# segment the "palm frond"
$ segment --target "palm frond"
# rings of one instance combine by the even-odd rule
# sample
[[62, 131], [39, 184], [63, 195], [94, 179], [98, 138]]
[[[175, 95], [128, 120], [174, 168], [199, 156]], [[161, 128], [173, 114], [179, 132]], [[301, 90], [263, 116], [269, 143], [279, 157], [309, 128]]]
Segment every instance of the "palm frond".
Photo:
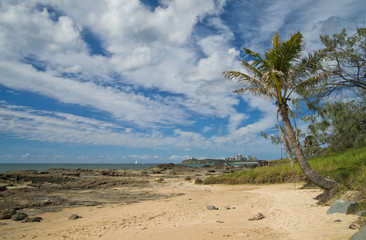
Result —
[[301, 84], [298, 82], [302, 81], [312, 75], [317, 68], [318, 70], [321, 64], [321, 60], [326, 54], [326, 53], [331, 49], [327, 48], [322, 50], [317, 51], [313, 54], [309, 53], [307, 57], [300, 59], [297, 64], [293, 64], [292, 69], [290, 69], [290, 75], [288, 78], [289, 85], [295, 85]]
[[300, 93], [310, 87], [314, 86], [319, 83], [330, 78], [328, 77], [332, 75], [332, 72], [322, 72], [317, 74], [316, 74], [304, 81], [296, 85], [294, 85], [291, 91], [288, 95], [289, 96], [294, 92]]
[[302, 45], [303, 39], [303, 35], [299, 32], [297, 33], [292, 35], [289, 40], [286, 41], [281, 44], [280, 48], [276, 48], [279, 52], [280, 58], [279, 65], [277, 70], [279, 70], [285, 73], [287, 73], [289, 68], [295, 60], [299, 58], [301, 53], [303, 49], [303, 43]]
[[276, 32], [272, 39], [272, 42], [273, 48], [277, 48], [281, 43], [281, 40], [279, 35], [278, 32]]
[[265, 86], [262, 81], [259, 80], [244, 73], [239, 72], [235, 71], [226, 71], [228, 72], [223, 72], [224, 77], [231, 80], [235, 80], [239, 82], [244, 82], [248, 84], [250, 86], [256, 88], [264, 88]]
[[247, 88], [241, 88], [233, 91], [233, 93], [238, 94], [244, 94], [245, 92], [249, 92], [251, 94], [255, 96], [259, 96], [266, 99], [274, 99], [275, 97], [271, 91], [267, 91], [266, 89], [262, 88], [257, 88], [249, 87]]
[[241, 65], [246, 69], [251, 72], [256, 76], [254, 77], [260, 77], [258, 78], [262, 77], [263, 73], [256, 68], [251, 64], [245, 60], [241, 60]]
[[263, 59], [260, 54], [255, 52], [251, 50], [246, 48], [242, 48], [247, 55], [252, 58], [253, 63], [252, 65], [259, 70], [266, 71], [270, 69], [271, 68], [267, 61], [268, 60]]

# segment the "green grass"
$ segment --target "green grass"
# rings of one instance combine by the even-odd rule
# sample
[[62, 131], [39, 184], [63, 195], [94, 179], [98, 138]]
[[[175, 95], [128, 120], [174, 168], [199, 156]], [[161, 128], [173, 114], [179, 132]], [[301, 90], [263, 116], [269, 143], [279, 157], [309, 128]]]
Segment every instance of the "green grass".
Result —
[[[325, 157], [310, 159], [309, 163], [313, 169], [323, 176], [337, 181], [346, 190], [353, 190], [362, 191], [365, 195], [366, 191], [366, 147], [358, 149], [350, 149], [342, 153], [332, 153]], [[254, 169], [239, 171], [233, 173], [220, 176], [207, 178], [204, 182], [206, 184], [225, 183], [223, 184], [242, 184], [283, 183], [287, 182], [288, 183], [293, 181], [293, 175], [289, 161], [282, 161], [284, 160], [276, 162], [274, 166], [259, 167]], [[296, 181], [306, 181], [306, 178], [296, 161], [295, 161], [294, 165]]]

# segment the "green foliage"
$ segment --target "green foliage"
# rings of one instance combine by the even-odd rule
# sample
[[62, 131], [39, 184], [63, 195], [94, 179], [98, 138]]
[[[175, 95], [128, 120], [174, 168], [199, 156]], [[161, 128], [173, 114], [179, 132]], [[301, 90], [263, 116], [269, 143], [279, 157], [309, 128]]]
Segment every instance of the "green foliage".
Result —
[[185, 179], [186, 181], [190, 181], [191, 179], [191, 177], [190, 176], [186, 176]]
[[328, 151], [341, 151], [348, 148], [357, 148], [366, 146], [366, 105], [352, 101], [347, 103], [343, 102], [337, 102], [325, 104], [321, 107], [318, 108], [318, 114], [306, 118], [311, 121], [311, 123], [308, 128], [313, 139], [313, 145], [318, 144], [328, 144]]
[[332, 72], [331, 77], [316, 88], [301, 92], [307, 106], [302, 105], [304, 102], [299, 99], [296, 101], [297, 109], [305, 109], [302, 114], [306, 115], [303, 120], [310, 122], [307, 138], [311, 140], [311, 144], [307, 144], [304, 149], [305, 154], [312, 157], [336, 151], [342, 151], [349, 148], [358, 148], [366, 145], [366, 39], [366, 28], [358, 28], [356, 32], [351, 36], [348, 35], [345, 29], [339, 34], [320, 36], [324, 45], [331, 50], [327, 52], [323, 59], [328, 64], [323, 65], [322, 70]]
[[331, 70], [334, 73], [332, 78], [328, 81], [325, 89], [328, 94], [334, 91], [346, 88], [359, 88], [366, 89], [366, 77], [365, 79], [366, 71], [366, 28], [357, 28], [356, 32], [351, 36], [349, 37], [345, 28], [341, 33], [332, 35], [325, 35], [321, 36], [321, 40], [324, 45], [333, 50], [329, 52], [328, 57], [329, 63], [326, 69], [327, 71]]
[[195, 180], [195, 184], [202, 184], [203, 182], [203, 180], [199, 178], [198, 178]]
[[[333, 153], [325, 157], [311, 159], [309, 163], [311, 167], [322, 175], [333, 179], [342, 185], [344, 189], [361, 191], [366, 198], [366, 147], [356, 149], [350, 149], [342, 153]], [[283, 160], [279, 161], [276, 161], [274, 166], [259, 167], [254, 169], [239, 171], [225, 175], [207, 178], [204, 182], [206, 184], [215, 184], [219, 183], [230, 184], [247, 184], [276, 183], [289, 183], [293, 181], [293, 175], [290, 164], [287, 160]], [[296, 180], [301, 181], [307, 180], [297, 163], [294, 164]]]
[[[270, 166], [258, 167], [254, 169], [239, 171], [221, 176], [207, 178], [204, 182], [206, 184], [222, 183], [229, 184], [243, 184], [250, 183], [255, 184], [270, 183], [274, 183], [293, 182], [293, 175], [290, 164], [289, 165], [288, 160], [286, 164], [275, 164], [274, 166]], [[295, 164], [294, 167], [296, 180], [304, 180], [306, 179], [298, 164]]]
[[285, 104], [294, 92], [302, 91], [312, 86], [322, 80], [326, 79], [329, 73], [325, 71], [318, 73], [314, 72], [314, 69], [317, 69], [322, 62], [318, 60], [325, 54], [325, 51], [319, 51], [304, 57], [303, 52], [304, 45], [303, 40], [303, 35], [299, 32], [291, 35], [289, 39], [282, 41], [277, 33], [273, 36], [272, 43], [273, 47], [264, 53], [265, 59], [258, 53], [243, 47], [244, 52], [252, 61], [241, 60], [241, 64], [245, 70], [245, 73], [234, 71], [228, 71], [223, 73], [225, 78], [237, 80], [238, 82], [243, 83], [244, 87], [233, 92], [240, 94], [248, 92], [254, 95], [277, 101], [280, 104]]

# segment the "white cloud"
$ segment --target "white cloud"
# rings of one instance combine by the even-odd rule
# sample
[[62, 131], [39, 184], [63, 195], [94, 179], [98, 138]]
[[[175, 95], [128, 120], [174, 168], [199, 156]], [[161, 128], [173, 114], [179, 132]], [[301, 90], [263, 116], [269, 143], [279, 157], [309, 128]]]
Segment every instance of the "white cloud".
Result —
[[[90, 82], [81, 83], [70, 79], [54, 77], [46, 73], [37, 71], [29, 65], [12, 63], [0, 61], [0, 71], [3, 75], [0, 81], [4, 86], [15, 89], [32, 91], [52, 97], [62, 102], [68, 103], [79, 104], [85, 106], [91, 106], [99, 110], [108, 112], [121, 121], [126, 121], [143, 126], [147, 124], [161, 123], [170, 124], [175, 123], [184, 125], [191, 122], [185, 118], [187, 115], [180, 109], [170, 105], [157, 102], [149, 98], [131, 93], [122, 92], [117, 89], [109, 87], [102, 87]], [[181, 118], [175, 118], [176, 114]]]
[[[366, 16], [363, 12], [366, 2], [359, 0], [341, 2], [308, 0], [304, 2], [274, 1], [246, 1], [204, 0], [159, 0], [160, 5], [153, 10], [137, 0], [106, 1], [98, 0], [39, 0], [19, 1], [3, 0], [0, 9], [0, 84], [14, 90], [22, 90], [48, 96], [60, 102], [78, 105], [99, 113], [103, 112], [113, 124], [98, 120], [54, 111], [45, 112], [36, 109], [2, 104], [2, 113], [8, 121], [2, 123], [8, 133], [21, 138], [45, 141], [126, 146], [166, 148], [172, 147], [192, 149], [198, 146], [207, 149], [238, 149], [241, 145], [248, 149], [260, 149], [259, 144], [264, 144], [264, 140], [258, 137], [258, 132], [274, 128], [276, 114], [274, 105], [246, 95], [243, 99], [248, 105], [248, 109], [238, 109], [239, 100], [230, 92], [239, 86], [223, 78], [221, 73], [226, 70], [241, 70], [237, 60], [240, 55], [238, 46], [232, 46], [242, 39], [245, 47], [261, 52], [269, 47], [271, 35], [279, 30], [284, 39], [297, 30], [304, 32], [308, 50], [320, 48], [319, 34], [334, 32], [357, 23]], [[93, 47], [85, 39], [85, 30], [98, 39], [96, 47], [107, 54], [92, 54]], [[218, 117], [222, 122], [218, 128], [198, 124], [202, 119], [207, 120]], [[223, 14], [225, 4], [239, 6]], [[249, 114], [254, 110], [261, 113], [254, 121]], [[212, 137], [203, 137], [209, 130]], [[189, 126], [197, 127], [198, 131], [190, 130]]]
[[[228, 49], [228, 37], [223, 34], [205, 38], [198, 45], [207, 55], [202, 59], [187, 44], [196, 23], [209, 15], [218, 14], [225, 1], [169, 1], [152, 11], [136, 0], [130, 1], [109, 1], [105, 5], [96, 0], [92, 9], [89, 2], [81, 1], [77, 3], [64, 1], [30, 1], [15, 5], [4, 4], [2, 19], [0, 23], [8, 30], [1, 36], [8, 41], [2, 45], [4, 52], [13, 56], [14, 62], [7, 60], [0, 66], [5, 73], [1, 83], [7, 87], [40, 93], [64, 102], [88, 106], [108, 112], [119, 120], [133, 122], [141, 125], [155, 123], [189, 124], [187, 110], [202, 114], [216, 114], [222, 117], [233, 111], [232, 105], [237, 102], [226, 94], [233, 89], [229, 81], [224, 82], [220, 73], [231, 66], [239, 52]], [[154, 88], [176, 94], [183, 94], [183, 97], [162, 99], [163, 103], [130, 91], [130, 87], [122, 88], [118, 87], [119, 82], [124, 82], [137, 87]], [[82, 40], [81, 31], [85, 26], [102, 39], [102, 46], [111, 53], [111, 57], [90, 55], [87, 44]], [[42, 73], [23, 63], [19, 63], [24, 56], [30, 56], [47, 69]], [[212, 18], [213, 25], [229, 33], [225, 26], [216, 18]], [[65, 15], [54, 19], [53, 8]], [[116, 84], [117, 88], [107, 88], [103, 86], [105, 82]], [[46, 7], [35, 9], [36, 2], [43, 2]], [[47, 9], [47, 4], [51, 4], [53, 9]], [[119, 75], [121, 80], [110, 77]], [[22, 19], [14, 17], [21, 15]], [[216, 94], [215, 98], [208, 97]], [[18, 31], [11, 31], [14, 27]], [[174, 116], [180, 116], [177, 120]]]

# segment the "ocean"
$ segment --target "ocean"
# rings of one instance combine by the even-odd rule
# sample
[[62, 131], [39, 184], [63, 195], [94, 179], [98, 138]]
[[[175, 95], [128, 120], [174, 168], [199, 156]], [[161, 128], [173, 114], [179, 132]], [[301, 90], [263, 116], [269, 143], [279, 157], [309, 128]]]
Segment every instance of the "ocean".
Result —
[[8, 163], [0, 163], [0, 174], [9, 171], [34, 170], [42, 171], [53, 168], [76, 169], [82, 168], [85, 169], [134, 169], [138, 170], [147, 169], [153, 167], [155, 167], [159, 164], [77, 164], [49, 163], [16, 163], [12, 164]]

